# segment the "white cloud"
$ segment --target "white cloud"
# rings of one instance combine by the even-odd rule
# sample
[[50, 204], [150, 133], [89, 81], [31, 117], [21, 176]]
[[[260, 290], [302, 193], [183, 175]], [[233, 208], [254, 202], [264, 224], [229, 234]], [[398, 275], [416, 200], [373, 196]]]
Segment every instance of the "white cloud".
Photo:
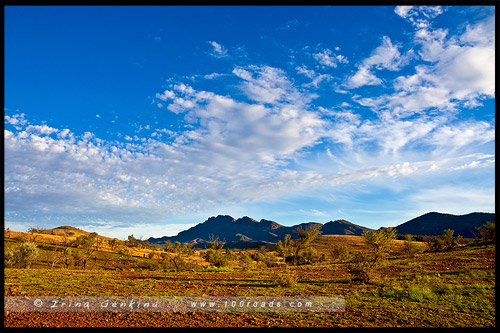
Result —
[[57, 129], [50, 127], [46, 125], [30, 125], [25, 129], [28, 131], [33, 132], [37, 132], [41, 134], [49, 135], [58, 131]]
[[328, 217], [328, 215], [324, 212], [314, 209], [310, 209], [312, 210], [299, 210], [298, 213], [302, 215], [305, 215], [311, 217]]
[[[196, 122], [198, 126], [175, 134], [174, 141], [170, 144], [158, 141], [153, 137], [145, 138], [125, 136], [125, 143], [107, 142], [88, 132], [78, 136], [66, 129], [61, 131], [47, 126], [29, 125], [17, 132], [5, 131], [5, 158], [8, 162], [4, 172], [7, 194], [6, 207], [11, 211], [51, 214], [88, 215], [87, 221], [100, 215], [124, 218], [128, 216], [142, 217], [146, 221], [163, 216], [204, 209], [215, 204], [226, 204], [254, 200], [307, 184], [311, 179], [311, 175], [279, 169], [303, 149], [315, 145], [321, 136], [325, 124], [318, 114], [305, 108], [308, 98], [295, 89], [282, 70], [266, 67], [253, 67], [235, 70], [236, 77], [241, 77], [242, 89], [258, 103], [246, 103], [205, 91], [198, 91], [184, 84], [176, 84], [156, 97], [166, 103], [172, 112], [183, 112], [187, 122]], [[268, 98], [271, 92], [279, 92], [278, 98]], [[57, 132], [57, 139], [49, 136]], [[267, 101], [270, 105], [263, 105]]]
[[[285, 77], [284, 72], [269, 67], [253, 69], [257, 71], [258, 77], [254, 78], [252, 73], [239, 67], [234, 70], [236, 76], [243, 79], [242, 90], [259, 104], [253, 104], [238, 102], [230, 98], [203, 91], [178, 92], [181, 97], [174, 97], [174, 103], [179, 99], [192, 101], [190, 108], [185, 108], [186, 118], [191, 122], [199, 123], [201, 127], [184, 133], [177, 138], [177, 142], [182, 143], [192, 142], [191, 148], [200, 151], [216, 151], [221, 155], [233, 156], [239, 154], [236, 158], [270, 163], [285, 157], [289, 157], [295, 152], [303, 148], [314, 144], [321, 134], [324, 123], [316, 113], [304, 109], [305, 102], [302, 96]], [[265, 106], [259, 103], [269, 103], [273, 106]]]
[[329, 81], [333, 79], [332, 75], [326, 74], [319, 74], [314, 71], [315, 70], [307, 69], [304, 65], [302, 66], [298, 66], [296, 67], [297, 73], [302, 74], [311, 79], [312, 80], [310, 83], [303, 85], [306, 87], [313, 87], [318, 88], [321, 82], [325, 81]]
[[286, 76], [285, 72], [280, 69], [267, 66], [250, 66], [246, 69], [238, 67], [233, 70], [233, 74], [243, 80], [241, 87], [243, 92], [252, 100], [259, 103], [275, 104], [276, 103], [294, 103], [294, 104], [307, 102], [311, 99], [300, 93], [293, 85]]
[[443, 13], [443, 10], [441, 6], [397, 6], [394, 10], [396, 14], [410, 22], [414, 26], [418, 28], [425, 28], [431, 25], [430, 20], [434, 18]]
[[210, 54], [214, 57], [219, 58], [223, 58], [228, 56], [228, 51], [220, 44], [214, 41], [209, 41], [208, 43], [214, 48]]
[[362, 61], [358, 66], [358, 70], [354, 75], [349, 77], [345, 85], [348, 88], [357, 88], [366, 85], [377, 85], [382, 84], [382, 80], [377, 77], [372, 73], [372, 69], [380, 70], [385, 69], [392, 71], [397, 71], [401, 69], [401, 67], [407, 64], [412, 55], [411, 51], [406, 55], [401, 55], [397, 46], [393, 45], [389, 37], [385, 36], [383, 38], [382, 44], [375, 49], [370, 56]]
[[396, 14], [403, 18], [409, 17], [408, 16], [411, 9], [412, 11], [413, 6], [396, 6], [395, 11]]
[[328, 49], [325, 49], [321, 52], [320, 52], [312, 54], [313, 58], [319, 62], [323, 66], [336, 68], [339, 63], [348, 63], [348, 61], [346, 57], [342, 55], [336, 54], [332, 51]]
[[24, 117], [26, 116], [22, 113], [20, 114], [16, 114], [11, 116], [5, 115], [4, 118], [4, 123], [14, 125], [15, 128], [19, 130], [20, 129], [27, 123], [26, 119]]
[[214, 73], [216, 72], [202, 76], [206, 79], [210, 80], [225, 76], [226, 76], [226, 74], [218, 73]]
[[396, 71], [398, 70], [407, 63], [407, 55], [405, 58], [401, 55], [397, 46], [392, 44], [391, 40], [388, 36], [384, 36], [383, 39], [382, 44], [375, 49], [372, 53], [371, 56], [363, 61], [362, 65], [368, 67], [374, 67], [377, 69], [387, 69], [392, 71]]
[[[457, 36], [449, 36], [447, 31], [442, 29], [431, 30], [427, 28], [417, 29], [415, 33], [415, 42], [421, 47], [418, 53], [425, 62], [415, 66], [415, 73], [405, 76], [400, 76], [394, 79], [393, 85], [396, 92], [375, 97], [355, 98], [356, 101], [377, 111], [386, 111], [397, 117], [406, 117], [433, 109], [437, 109], [441, 111], [454, 111], [460, 106], [473, 107], [479, 105], [481, 100], [486, 97], [495, 97], [495, 53], [494, 30], [488, 30], [492, 25], [493, 20], [491, 16], [473, 25], [468, 25], [465, 33]], [[352, 88], [367, 84], [377, 84], [381, 82], [362, 66], [358, 73], [349, 79], [348, 86]]]
[[345, 86], [351, 89], [360, 87], [366, 85], [378, 85], [382, 83], [382, 80], [378, 78], [370, 71], [369, 67], [361, 66], [358, 70], [353, 76], [349, 77]]

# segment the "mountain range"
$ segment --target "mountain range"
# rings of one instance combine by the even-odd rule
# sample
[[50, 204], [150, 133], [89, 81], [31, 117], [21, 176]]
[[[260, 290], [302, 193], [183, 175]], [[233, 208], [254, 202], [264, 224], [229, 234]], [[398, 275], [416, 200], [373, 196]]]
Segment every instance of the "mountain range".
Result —
[[477, 235], [477, 228], [481, 227], [488, 222], [495, 222], [495, 213], [472, 213], [464, 215], [458, 215], [446, 214], [434, 212], [430, 212], [406, 222], [396, 227], [399, 234], [428, 235], [441, 235], [445, 229], [455, 230], [454, 235], [460, 235], [466, 238], [475, 238]]
[[[274, 221], [263, 219], [258, 221], [246, 216], [236, 219], [227, 215], [218, 215], [179, 233], [175, 236], [167, 236], [156, 238], [151, 237], [147, 240], [151, 243], [163, 243], [168, 240], [173, 243], [177, 241], [182, 243], [186, 242], [196, 245], [201, 245], [216, 238], [233, 247], [252, 247], [277, 242], [284, 239], [285, 235], [289, 234], [294, 238], [298, 237], [293, 231], [299, 227], [305, 229], [310, 225], [321, 225], [321, 235], [351, 235], [360, 236], [366, 231], [373, 231], [373, 229], [354, 224], [345, 220], [330, 221], [324, 224], [313, 222], [307, 222], [292, 226], [284, 226]], [[399, 234], [428, 235], [441, 235], [445, 229], [451, 229], [455, 231], [455, 235], [471, 238], [475, 238], [475, 230], [490, 221], [495, 222], [495, 214], [489, 213], [473, 213], [465, 215], [455, 215], [431, 212], [410, 220], [395, 227]]]

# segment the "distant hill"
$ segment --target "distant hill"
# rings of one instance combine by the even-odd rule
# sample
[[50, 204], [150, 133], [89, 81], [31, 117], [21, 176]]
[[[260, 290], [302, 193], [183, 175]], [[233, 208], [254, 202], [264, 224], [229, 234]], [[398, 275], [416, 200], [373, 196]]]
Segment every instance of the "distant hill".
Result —
[[495, 213], [472, 213], [465, 215], [456, 215], [434, 212], [430, 212], [406, 222], [396, 227], [398, 234], [429, 235], [433, 235], [437, 236], [442, 234], [444, 230], [448, 229], [455, 230], [454, 235], [461, 235], [467, 238], [474, 238], [477, 234], [476, 228], [481, 227], [488, 222], [495, 222]]
[[147, 240], [151, 243], [163, 243], [166, 241], [177, 242], [186, 242], [199, 245], [204, 243], [215, 237], [233, 247], [254, 247], [271, 243], [275, 243], [284, 238], [286, 234], [290, 234], [293, 238], [297, 238], [294, 232], [296, 228], [300, 227], [304, 229], [311, 225], [321, 225], [322, 234], [341, 235], [360, 235], [365, 231], [370, 231], [371, 229], [355, 225], [345, 220], [331, 221], [325, 224], [310, 222], [287, 227], [273, 221], [263, 219], [258, 221], [246, 216], [238, 219], [232, 217], [227, 215], [220, 215], [216, 217], [211, 217], [202, 223], [181, 232], [175, 236], [168, 236], [157, 238], [152, 237]]
[[374, 231], [372, 229], [354, 224], [345, 220], [338, 220], [332, 221], [326, 223], [321, 227], [322, 235], [348, 235], [361, 236], [365, 232]]

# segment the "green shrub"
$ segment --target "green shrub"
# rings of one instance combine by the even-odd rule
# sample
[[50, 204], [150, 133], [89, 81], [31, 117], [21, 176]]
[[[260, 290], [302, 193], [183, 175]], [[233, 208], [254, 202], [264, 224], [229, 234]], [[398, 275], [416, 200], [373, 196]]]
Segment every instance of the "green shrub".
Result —
[[16, 263], [16, 256], [13, 250], [9, 250], [4, 252], [4, 266], [8, 268], [14, 267]]
[[353, 282], [370, 283], [371, 277], [371, 273], [372, 265], [369, 258], [363, 252], [357, 252], [353, 257], [347, 265], [347, 271], [351, 274], [352, 278], [351, 279]]
[[267, 254], [269, 255], [266, 255], [262, 262], [268, 267], [274, 267], [278, 266], [278, 259], [275, 255], [271, 254]]
[[371, 258], [371, 267], [373, 267], [381, 261], [382, 261], [392, 248], [394, 241], [396, 237], [396, 230], [393, 228], [382, 228], [376, 231], [368, 232], [364, 232], [362, 236], [365, 244], [369, 246], [370, 250]]
[[36, 244], [31, 242], [26, 242], [15, 246], [15, 247], [10, 250], [4, 253], [4, 261], [5, 267], [15, 267], [26, 268], [30, 267], [35, 258], [38, 256], [39, 252]]
[[254, 262], [250, 255], [247, 252], [243, 251], [239, 253], [238, 260], [242, 267], [246, 269], [253, 268], [254, 266]]
[[479, 232], [481, 239], [482, 242], [487, 243], [495, 243], [495, 222], [487, 222], [483, 227], [479, 228]]
[[458, 235], [457, 237], [453, 237], [454, 231], [449, 229], [446, 229], [441, 236], [434, 238], [432, 242], [429, 242], [430, 251], [434, 252], [445, 251], [449, 251], [457, 248], [462, 240], [462, 236]]
[[381, 298], [382, 297], [389, 298], [393, 298], [400, 299], [408, 297], [408, 293], [407, 292], [404, 288], [400, 287], [393, 287], [380, 293]]
[[265, 259], [265, 255], [264, 254], [260, 252], [256, 252], [251, 255], [251, 257], [254, 261], [259, 262], [263, 261]]
[[351, 256], [350, 250], [348, 246], [344, 244], [338, 244], [334, 243], [336, 244], [331, 244], [329, 250], [331, 256], [334, 261], [339, 262], [344, 262], [348, 260]]
[[290, 271], [286, 269], [283, 273], [279, 273], [275, 278], [273, 283], [283, 287], [293, 287], [297, 285], [298, 283], [298, 279], [296, 275]]
[[408, 295], [410, 300], [417, 302], [421, 302], [425, 300], [432, 299], [436, 296], [435, 295], [433, 291], [430, 287], [426, 286], [410, 286], [408, 289]]
[[206, 250], [206, 251], [203, 255], [204, 259], [210, 263], [217, 267], [225, 267], [229, 265], [229, 259], [225, 252], [222, 251], [222, 249], [216, 249], [210, 248]]

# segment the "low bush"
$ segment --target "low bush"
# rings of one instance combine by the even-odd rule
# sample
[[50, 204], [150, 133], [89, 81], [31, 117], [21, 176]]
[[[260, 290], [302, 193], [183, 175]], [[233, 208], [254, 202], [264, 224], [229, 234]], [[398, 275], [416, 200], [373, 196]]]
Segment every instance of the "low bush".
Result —
[[9, 250], [4, 253], [4, 263], [5, 267], [10, 267], [29, 268], [36, 257], [38, 256], [39, 252], [36, 244], [31, 242], [26, 242], [21, 244], [20, 244]]
[[432, 252], [449, 251], [457, 248], [462, 240], [462, 236], [458, 235], [457, 237], [453, 237], [454, 231], [449, 229], [443, 231], [442, 235], [433, 239], [428, 243], [429, 249]]
[[347, 245], [335, 243], [330, 245], [329, 251], [332, 258], [335, 262], [344, 262], [350, 259], [351, 255], [351, 251]]
[[351, 274], [351, 278], [352, 282], [370, 283], [371, 277], [371, 271], [372, 269], [370, 260], [363, 252], [357, 252], [353, 257], [347, 265], [347, 271]]
[[274, 284], [284, 287], [293, 287], [297, 285], [298, 283], [298, 278], [295, 274], [288, 270], [283, 271], [285, 272], [280, 273], [276, 276], [274, 280]]

